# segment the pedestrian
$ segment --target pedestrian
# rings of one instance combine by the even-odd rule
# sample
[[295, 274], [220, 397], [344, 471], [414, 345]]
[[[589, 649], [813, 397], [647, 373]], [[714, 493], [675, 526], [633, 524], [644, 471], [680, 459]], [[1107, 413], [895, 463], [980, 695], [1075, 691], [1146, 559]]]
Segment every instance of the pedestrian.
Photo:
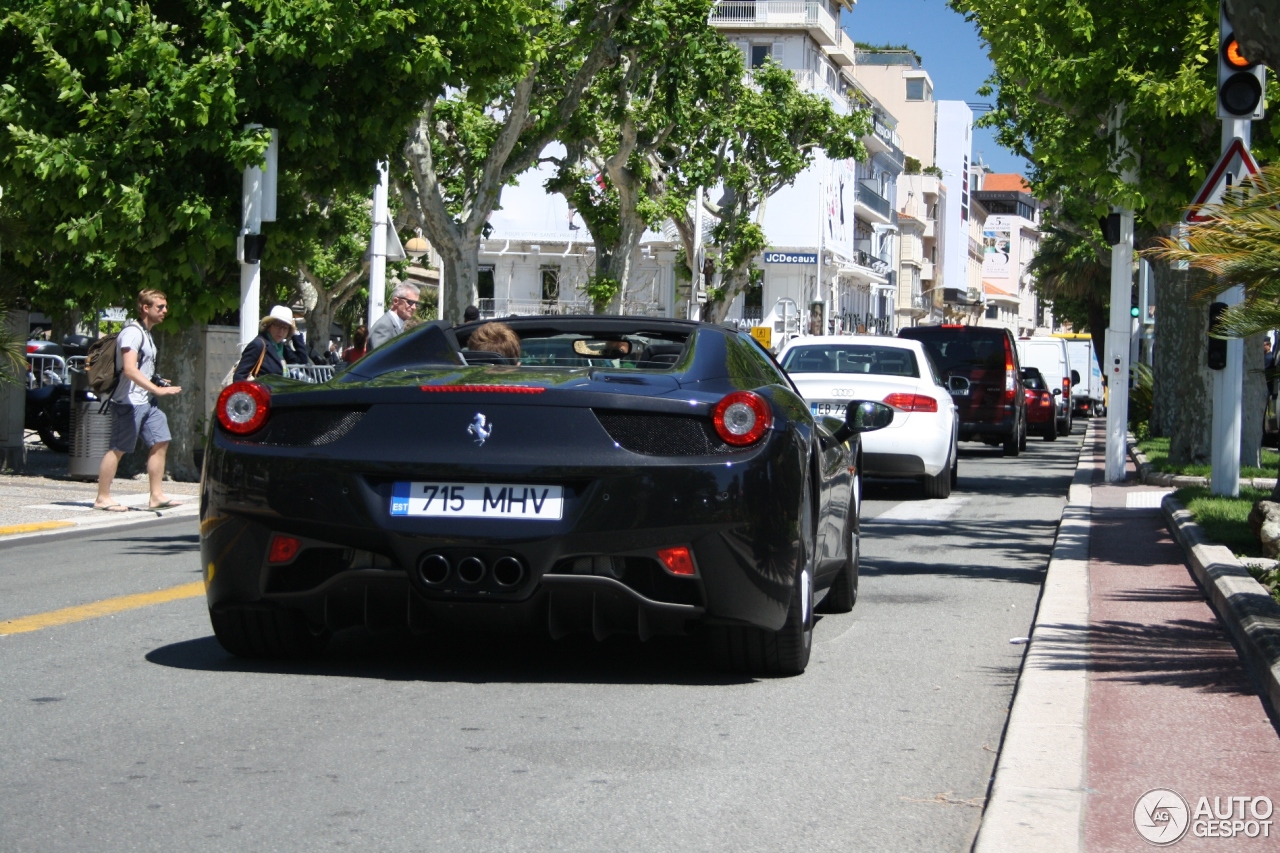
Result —
[[403, 332], [405, 328], [405, 322], [413, 315], [419, 302], [419, 288], [411, 284], [401, 282], [393, 291], [391, 304], [387, 312], [370, 327], [367, 346], [368, 350], [375, 349]]
[[342, 361], [349, 364], [353, 363], [361, 358], [366, 352], [366, 347], [368, 336], [368, 331], [364, 325], [356, 327], [352, 335], [352, 344], [342, 355]]
[[521, 342], [517, 333], [508, 324], [497, 322], [488, 322], [478, 327], [467, 339], [467, 350], [473, 353], [482, 352], [499, 354], [512, 363], [518, 363], [521, 353]]
[[260, 334], [246, 345], [233, 375], [234, 381], [252, 380], [263, 374], [284, 376], [286, 360], [286, 343], [296, 329], [291, 310], [281, 305], [275, 305], [259, 324]]
[[468, 305], [464, 310], [464, 322], [473, 322], [480, 319], [480, 313], [478, 308], [474, 305]]
[[94, 509], [111, 512], [123, 512], [129, 509], [112, 498], [111, 488], [121, 457], [134, 449], [140, 436], [149, 449], [146, 467], [149, 485], [149, 509], [161, 509], [177, 505], [161, 490], [167, 451], [171, 438], [165, 414], [156, 404], [156, 397], [180, 394], [182, 389], [157, 376], [155, 371], [156, 349], [150, 330], [165, 318], [168, 308], [166, 295], [158, 290], [143, 289], [137, 297], [139, 323], [128, 323], [116, 338], [116, 358], [120, 371], [120, 379], [109, 401], [112, 423], [109, 447], [100, 464], [97, 494]]

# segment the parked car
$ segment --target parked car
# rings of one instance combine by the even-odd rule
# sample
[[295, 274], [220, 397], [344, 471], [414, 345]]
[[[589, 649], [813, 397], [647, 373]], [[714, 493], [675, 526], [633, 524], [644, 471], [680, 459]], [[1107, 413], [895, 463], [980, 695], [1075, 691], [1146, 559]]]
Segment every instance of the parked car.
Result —
[[[800, 338], [788, 343], [778, 358], [816, 416], [841, 416], [849, 399], [879, 400], [895, 409], [894, 421], [888, 428], [863, 436], [863, 470], [867, 476], [908, 477], [920, 480], [926, 498], [947, 498], [958, 479], [958, 412], [948, 389], [934, 367], [923, 345], [917, 341], [876, 336], [826, 336]], [[969, 384], [963, 377], [950, 380], [958, 390]]]
[[815, 416], [771, 356], [750, 337], [721, 326], [645, 317], [535, 316], [504, 319], [521, 339], [521, 358], [468, 350], [466, 344], [480, 324], [427, 323], [395, 338], [322, 385], [269, 376], [229, 385], [218, 398], [201, 488], [201, 555], [214, 634], [226, 650], [243, 657], [314, 654], [335, 630], [353, 626], [542, 628], [555, 637], [575, 632], [653, 636], [700, 626], [715, 660], [730, 670], [773, 674], [799, 674], [809, 662], [815, 603], [840, 613], [853, 608], [858, 586], [860, 434], [889, 425], [895, 410], [876, 401], [849, 400], [840, 417]]
[[1086, 417], [1099, 417], [1105, 415], [1105, 392], [1101, 369], [1091, 337], [1087, 335], [1054, 335], [1063, 338], [1066, 342], [1071, 369], [1079, 375], [1080, 381], [1073, 386], [1071, 393], [1074, 415]]
[[1016, 456], [1026, 445], [1026, 406], [1015, 342], [1011, 334], [1003, 328], [944, 324], [903, 328], [899, 332], [899, 338], [921, 341], [945, 383], [956, 377], [967, 379], [967, 387], [957, 387], [950, 391], [959, 413], [958, 439], [962, 441], [975, 440], [1002, 445], [1005, 456]]
[[1021, 364], [1039, 369], [1049, 389], [1059, 391], [1054, 395], [1058, 433], [1070, 436], [1073, 426], [1072, 390], [1080, 381], [1080, 373], [1071, 369], [1066, 340], [1054, 337], [1032, 337], [1018, 340], [1017, 346]]
[[1040, 435], [1047, 441], [1054, 441], [1057, 437], [1056, 403], [1053, 392], [1049, 390], [1039, 370], [1033, 367], [1023, 367], [1022, 373], [1027, 405], [1027, 429], [1029, 433]]

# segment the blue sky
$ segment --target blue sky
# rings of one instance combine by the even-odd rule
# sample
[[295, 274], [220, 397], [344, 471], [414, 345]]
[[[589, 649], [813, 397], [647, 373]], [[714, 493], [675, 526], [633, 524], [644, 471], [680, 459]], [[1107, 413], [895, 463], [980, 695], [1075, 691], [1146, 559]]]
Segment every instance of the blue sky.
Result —
[[[945, 0], [858, 0], [855, 11], [842, 13], [842, 27], [857, 41], [879, 44], [907, 44], [919, 54], [934, 83], [936, 99], [991, 103], [992, 98], [979, 96], [977, 90], [991, 73], [992, 68], [975, 28], [947, 6]], [[973, 146], [974, 158], [980, 153], [994, 171], [1026, 174], [1026, 161], [999, 147], [989, 130], [975, 128]]]

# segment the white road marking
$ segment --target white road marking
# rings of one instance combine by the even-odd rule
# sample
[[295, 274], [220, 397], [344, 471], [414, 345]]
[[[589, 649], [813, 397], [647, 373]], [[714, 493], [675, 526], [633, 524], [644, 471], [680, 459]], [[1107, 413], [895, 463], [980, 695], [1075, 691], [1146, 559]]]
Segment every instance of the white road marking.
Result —
[[1161, 491], [1153, 491], [1131, 492], [1126, 495], [1126, 508], [1134, 509], [1138, 508], [1149, 509], [1159, 509], [1164, 497], [1172, 493], [1171, 489]]
[[865, 519], [865, 523], [882, 522], [897, 522], [920, 523], [940, 522], [950, 519], [969, 501], [969, 497], [958, 497], [954, 496], [943, 500], [932, 500], [912, 501], [900, 503], [873, 518]]

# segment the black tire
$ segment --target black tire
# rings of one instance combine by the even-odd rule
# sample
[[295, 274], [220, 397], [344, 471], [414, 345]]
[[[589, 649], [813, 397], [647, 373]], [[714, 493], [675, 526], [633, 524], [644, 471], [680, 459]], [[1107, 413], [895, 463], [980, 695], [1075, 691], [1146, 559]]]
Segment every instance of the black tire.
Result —
[[958, 446], [953, 445], [952, 456], [952, 464], [950, 474], [951, 487], [954, 490], [958, 488]]
[[1045, 429], [1043, 436], [1044, 440], [1050, 442], [1055, 441], [1058, 436], [1056, 420], [1051, 418]]
[[850, 533], [849, 549], [846, 560], [818, 610], [824, 613], [838, 614], [852, 611], [857, 601], [859, 574], [860, 542], [859, 533], [855, 530]]
[[224, 649], [234, 655], [247, 658], [296, 658], [312, 656], [324, 650], [330, 638], [328, 630], [314, 630], [300, 611], [259, 607], [225, 607], [209, 611], [215, 636]]
[[923, 495], [927, 499], [944, 499], [949, 498], [952, 486], [951, 465], [949, 461], [947, 466], [936, 475], [924, 475], [922, 482]]
[[49, 450], [60, 453], [69, 453], [69, 439], [62, 433], [54, 428], [42, 426], [38, 431], [40, 437], [42, 442]]
[[1028, 435], [1028, 429], [1024, 418], [1020, 432], [1019, 447], [1019, 451], [1024, 451], [1027, 449]]
[[1003, 440], [1003, 455], [1006, 457], [1017, 457], [1021, 449], [1021, 431], [1016, 423], [1014, 430]]
[[785, 623], [778, 631], [746, 626], [714, 626], [710, 633], [710, 650], [717, 667], [730, 672], [770, 676], [789, 676], [803, 674], [811, 655], [813, 619], [813, 569], [816, 541], [809, 490], [806, 485], [804, 503], [800, 515], [800, 551], [797, 561], [799, 565]]

